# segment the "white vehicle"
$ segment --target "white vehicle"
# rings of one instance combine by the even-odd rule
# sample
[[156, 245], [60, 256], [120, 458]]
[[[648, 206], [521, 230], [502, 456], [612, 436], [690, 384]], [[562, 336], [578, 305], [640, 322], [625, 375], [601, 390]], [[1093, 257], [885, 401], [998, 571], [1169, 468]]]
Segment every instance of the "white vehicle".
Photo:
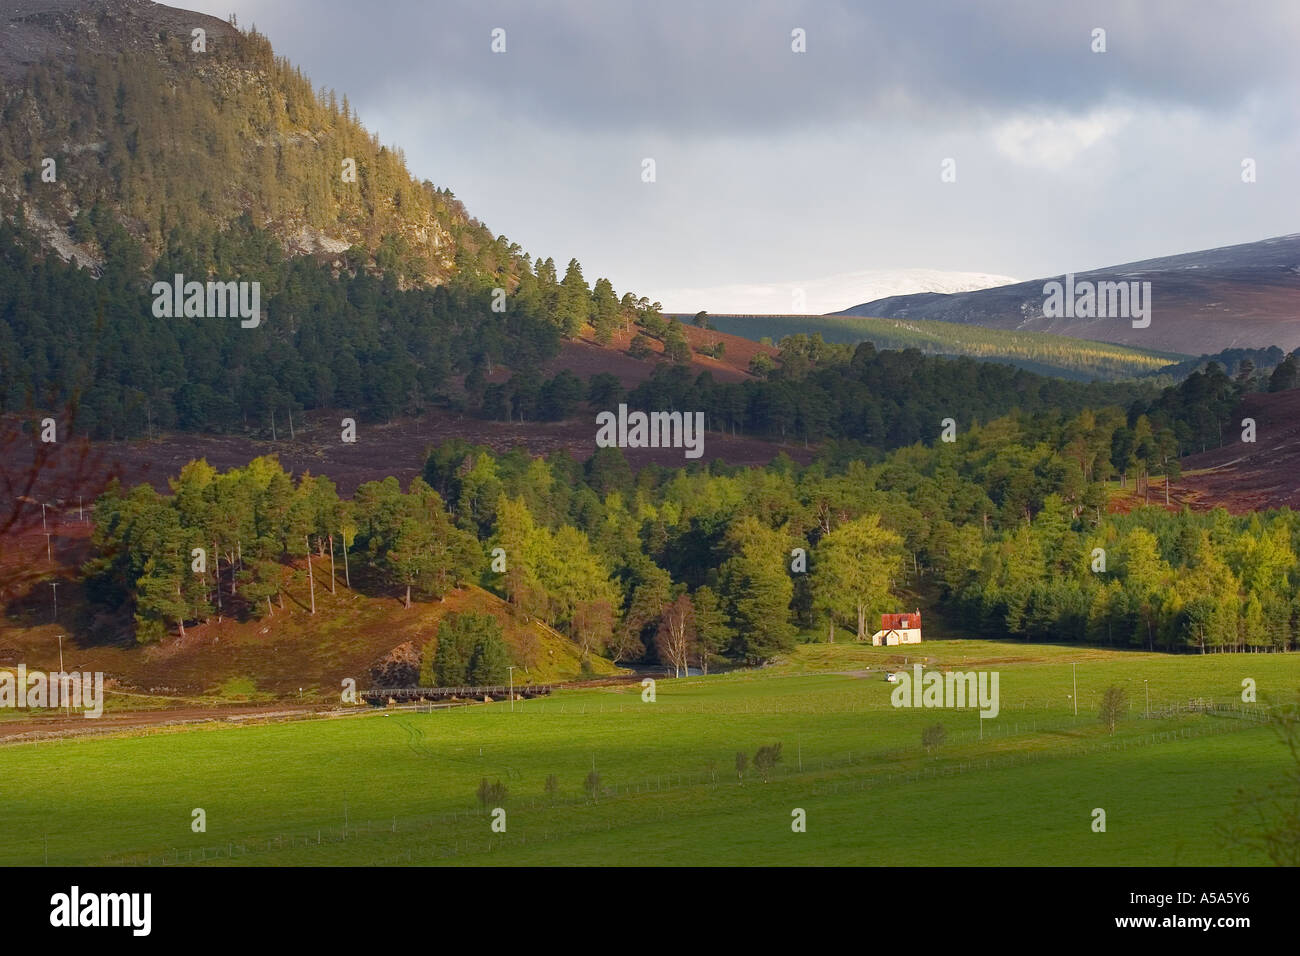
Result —
[[887, 672], [885, 678], [887, 682], [894, 683], [898, 682], [899, 676], [896, 672]]

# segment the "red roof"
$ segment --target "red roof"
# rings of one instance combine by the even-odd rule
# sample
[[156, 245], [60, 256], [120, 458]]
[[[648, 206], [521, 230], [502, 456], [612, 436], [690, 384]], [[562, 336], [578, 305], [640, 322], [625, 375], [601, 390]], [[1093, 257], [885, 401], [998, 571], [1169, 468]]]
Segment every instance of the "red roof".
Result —
[[918, 609], [917, 611], [892, 614], [882, 614], [881, 630], [921, 629], [921, 615]]

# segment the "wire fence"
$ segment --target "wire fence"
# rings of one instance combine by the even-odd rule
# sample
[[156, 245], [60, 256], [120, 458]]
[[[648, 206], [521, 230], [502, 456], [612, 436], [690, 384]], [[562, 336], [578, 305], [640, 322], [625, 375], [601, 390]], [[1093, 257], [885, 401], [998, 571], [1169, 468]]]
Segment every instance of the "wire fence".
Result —
[[[821, 796], [918, 784], [972, 772], [1001, 770], [1052, 760], [1068, 760], [1248, 730], [1269, 718], [1266, 707], [1200, 707], [1189, 701], [1178, 713], [1233, 718], [1148, 733], [1074, 742], [1044, 750], [1004, 752], [966, 759], [954, 758], [948, 752], [957, 744], [977, 742], [977, 731], [952, 735], [934, 756], [921, 754], [916, 747], [850, 751], [818, 755], [786, 754], [786, 760], [766, 772], [772, 780], [810, 779], [810, 795]], [[215, 845], [132, 852], [107, 857], [107, 866], [158, 866], [232, 862], [251, 856], [340, 844], [382, 834], [432, 835], [438, 830], [451, 830], [452, 844], [408, 847], [366, 865], [392, 865], [432, 858], [445, 859], [472, 853], [487, 852], [613, 829], [613, 819], [584, 824], [578, 821], [553, 829], [543, 826], [522, 834], [461, 833], [467, 826], [482, 827], [491, 819], [487, 806], [432, 814], [300, 828], [296, 831], [244, 838]], [[733, 767], [718, 767], [711, 769], [654, 774], [630, 781], [600, 784], [594, 793], [545, 795], [528, 798], [512, 795], [501, 801], [512, 817], [523, 812], [591, 808], [609, 801], [633, 799], [642, 795], [707, 786], [716, 788], [741, 783]], [[1078, 722], [1035, 721], [1009, 723], [1003, 732], [984, 735], [984, 743], [1019, 734], [1080, 729]], [[851, 779], [823, 780], [816, 777], [869, 767], [876, 771]], [[931, 760], [930, 765], [909, 769], [887, 770], [891, 762], [918, 758]], [[746, 781], [761, 776], [752, 768], [746, 771]]]

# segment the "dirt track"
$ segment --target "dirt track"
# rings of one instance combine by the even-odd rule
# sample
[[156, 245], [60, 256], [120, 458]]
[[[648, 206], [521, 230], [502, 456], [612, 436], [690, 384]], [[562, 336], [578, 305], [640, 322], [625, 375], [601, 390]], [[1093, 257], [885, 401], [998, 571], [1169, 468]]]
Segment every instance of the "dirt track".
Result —
[[87, 718], [74, 712], [70, 717], [61, 714], [0, 721], [0, 742], [6, 743], [128, 731], [147, 726], [176, 726], [214, 721], [242, 721], [301, 718], [316, 715], [325, 715], [340, 712], [309, 705], [294, 706], [277, 703], [264, 705], [218, 705], [210, 707], [190, 706], [156, 710], [107, 713], [98, 718]]

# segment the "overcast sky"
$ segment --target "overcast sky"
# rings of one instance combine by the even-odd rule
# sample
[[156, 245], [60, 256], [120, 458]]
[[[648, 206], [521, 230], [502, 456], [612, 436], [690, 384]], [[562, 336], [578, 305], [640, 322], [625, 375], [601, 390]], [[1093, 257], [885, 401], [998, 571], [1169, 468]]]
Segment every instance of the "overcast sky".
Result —
[[[743, 289], [809, 286], [849, 300], [811, 303], [810, 311], [857, 304], [841, 275], [943, 270], [1034, 278], [1300, 231], [1300, 3], [1295, 0], [1092, 2], [1033, 0], [849, 3], [682, 0], [516, 3], [478, 0], [193, 0], [174, 4], [255, 25], [316, 82], [347, 94], [366, 126], [404, 150], [414, 175], [451, 188], [477, 217], [536, 256], [579, 259], [590, 282], [600, 275], [678, 311], [744, 309]], [[492, 29], [505, 29], [506, 53], [491, 52]], [[806, 31], [806, 53], [791, 51], [794, 29]], [[656, 182], [641, 182], [644, 158], [655, 160]], [[1255, 160], [1257, 182], [1241, 182], [1245, 158]], [[1095, 28], [1105, 29], [1105, 53], [1092, 52]], [[955, 160], [956, 182], [942, 182], [942, 163]]]

